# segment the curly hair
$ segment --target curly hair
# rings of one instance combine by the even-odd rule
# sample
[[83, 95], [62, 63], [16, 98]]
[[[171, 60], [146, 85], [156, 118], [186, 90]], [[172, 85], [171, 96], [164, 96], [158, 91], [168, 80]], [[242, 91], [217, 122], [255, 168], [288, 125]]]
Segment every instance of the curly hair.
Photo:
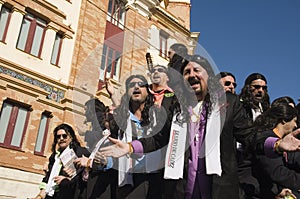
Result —
[[[245, 83], [239, 95], [239, 97], [242, 102], [245, 109], [249, 112], [249, 109], [253, 108], [256, 106], [252, 98], [252, 92], [251, 85], [252, 81], [259, 79], [261, 79], [265, 81], [267, 84], [266, 78], [261, 74], [257, 73], [253, 73], [246, 78]], [[270, 99], [267, 88], [265, 90], [265, 94], [263, 98], [261, 103], [263, 111], [266, 111], [270, 106]]]
[[67, 124], [63, 123], [59, 125], [54, 129], [53, 133], [54, 135], [54, 139], [53, 141], [51, 150], [54, 155], [56, 152], [56, 146], [58, 142], [58, 140], [56, 136], [57, 136], [57, 132], [62, 129], [72, 138], [72, 140], [70, 144], [70, 148], [76, 148], [80, 146], [81, 146], [80, 143], [77, 138], [75, 134], [75, 132], [71, 126]]
[[153, 95], [149, 92], [149, 86], [147, 81], [145, 77], [142, 75], [136, 74], [138, 75], [132, 75], [128, 77], [125, 83], [126, 89], [126, 93], [122, 96], [120, 106], [114, 110], [114, 121], [111, 122], [111, 129], [114, 129], [117, 125], [120, 129], [124, 131], [126, 129], [127, 125], [127, 119], [129, 116], [129, 111], [131, 111], [130, 100], [131, 96], [128, 95], [129, 84], [132, 79], [137, 78], [141, 80], [145, 85], [147, 89], [148, 96], [146, 97], [144, 109], [142, 110], [141, 117], [142, 119], [141, 124], [142, 126], [146, 126], [150, 124], [150, 119], [149, 112], [150, 108], [154, 105], [154, 99]]

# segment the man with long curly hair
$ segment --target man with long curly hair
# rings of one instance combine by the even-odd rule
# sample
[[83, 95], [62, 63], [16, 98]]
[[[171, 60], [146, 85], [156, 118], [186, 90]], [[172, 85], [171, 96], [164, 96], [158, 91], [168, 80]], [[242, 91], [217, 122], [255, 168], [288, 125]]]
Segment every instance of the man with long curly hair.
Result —
[[265, 76], [259, 73], [251, 73], [246, 79], [243, 87], [239, 96], [247, 112], [248, 116], [254, 120], [259, 115], [270, 107], [270, 99], [268, 94], [267, 83]]
[[48, 169], [45, 176], [42, 181], [40, 185], [40, 191], [38, 195], [33, 199], [57, 199], [74, 198], [76, 194], [80, 194], [77, 189], [80, 184], [84, 183], [82, 180], [82, 175], [83, 170], [81, 168], [77, 168], [76, 175], [71, 178], [71, 174], [74, 172], [71, 167], [64, 167], [67, 165], [62, 165], [61, 161], [61, 157], [65, 150], [74, 150], [77, 157], [88, 156], [90, 155], [90, 152], [85, 148], [81, 146], [72, 127], [67, 124], [63, 123], [55, 127], [53, 134], [53, 140], [51, 149], [52, 153], [49, 158]]
[[[256, 118], [270, 107], [270, 99], [268, 94], [267, 85], [267, 81], [264, 75], [257, 73], [251, 73], [246, 79], [243, 87], [239, 96], [244, 108], [245, 108], [248, 117], [254, 121]], [[239, 174], [241, 190], [247, 197], [251, 197], [255, 198], [259, 193], [259, 185], [257, 180], [252, 173], [253, 157], [245, 152], [245, 147], [238, 143], [237, 144], [238, 170]]]
[[[141, 75], [131, 75], [125, 82], [126, 91], [122, 98], [119, 106], [114, 111], [114, 120], [111, 121], [110, 128], [112, 135], [116, 135], [118, 139], [129, 143], [134, 140], [149, 136], [150, 136], [157, 131], [151, 127], [160, 123], [164, 123], [157, 118], [157, 116], [155, 118], [153, 109], [157, 109], [154, 105], [154, 97], [149, 90], [149, 86], [145, 77]], [[155, 170], [147, 168], [156, 163], [148, 160], [146, 155], [133, 155], [129, 157], [125, 157], [125, 156], [118, 158], [117, 162], [118, 166], [118, 179], [117, 198], [124, 198], [130, 195], [130, 196], [140, 198], [150, 198], [157, 199], [161, 198], [161, 176], [159, 172]]]

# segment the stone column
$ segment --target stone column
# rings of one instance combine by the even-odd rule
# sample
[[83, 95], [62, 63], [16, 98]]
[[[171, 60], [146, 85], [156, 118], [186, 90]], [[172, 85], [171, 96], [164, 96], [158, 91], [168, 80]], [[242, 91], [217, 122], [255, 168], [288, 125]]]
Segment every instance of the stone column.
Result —
[[21, 10], [17, 9], [13, 9], [11, 17], [9, 24], [8, 31], [6, 37], [6, 41], [7, 45], [13, 48], [16, 48], [16, 45], [18, 38], [21, 27], [22, 21], [23, 21], [23, 17], [25, 14], [25, 12]]
[[45, 63], [50, 64], [51, 60], [52, 53], [55, 39], [56, 35], [56, 30], [49, 24], [48, 24], [45, 35], [44, 39], [43, 48], [42, 52], [41, 57], [44, 61]]

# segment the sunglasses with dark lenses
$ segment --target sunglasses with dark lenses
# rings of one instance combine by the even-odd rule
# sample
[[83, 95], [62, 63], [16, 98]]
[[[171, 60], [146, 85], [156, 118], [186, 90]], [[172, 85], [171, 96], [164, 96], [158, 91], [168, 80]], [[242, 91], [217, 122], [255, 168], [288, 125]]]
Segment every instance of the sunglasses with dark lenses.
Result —
[[131, 88], [135, 87], [136, 83], [139, 87], [146, 87], [147, 85], [147, 83], [143, 82], [130, 82], [128, 85], [129, 88]]
[[150, 71], [150, 73], [155, 73], [153, 72], [157, 71], [161, 73], [166, 73], [166, 70], [162, 68], [152, 68]]
[[61, 138], [61, 136], [64, 140], [65, 139], [69, 136], [66, 134], [59, 134], [61, 135], [56, 135], [56, 138], [57, 140]]
[[226, 86], [230, 86], [232, 83], [235, 89], [237, 85], [235, 82], [225, 81], [224, 85]]
[[255, 85], [250, 85], [253, 87], [258, 90], [258, 89], [262, 88], [263, 90], [267, 90], [267, 86]]

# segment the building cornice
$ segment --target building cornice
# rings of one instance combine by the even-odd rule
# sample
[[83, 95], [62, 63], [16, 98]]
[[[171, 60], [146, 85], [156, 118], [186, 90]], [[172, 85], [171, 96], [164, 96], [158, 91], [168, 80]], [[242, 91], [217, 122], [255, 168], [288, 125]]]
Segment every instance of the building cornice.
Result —
[[[59, 10], [56, 6], [44, 0], [25, 0], [21, 1], [13, 0], [5, 0], [7, 1], [3, 1], [13, 6], [13, 10], [18, 10], [16, 11], [23, 13], [21, 14], [25, 14], [29, 11], [32, 12], [52, 24], [57, 24], [51, 26], [54, 27], [58, 30], [56, 31], [62, 31], [66, 33], [70, 39], [75, 32], [72, 28], [64, 24], [64, 19], [65, 21], [67, 17], [66, 15], [63, 11]], [[49, 18], [50, 13], [56, 16], [57, 17], [53, 17]]]
[[150, 18], [151, 14], [150, 8], [154, 7], [160, 3], [158, 0], [128, 0], [125, 6], [126, 10], [130, 8], [131, 8], [137, 11], [143, 16], [148, 17]]
[[180, 24], [178, 20], [173, 16], [169, 13], [164, 10], [160, 7], [158, 6], [156, 6], [150, 9], [150, 10], [153, 16], [157, 18], [158, 21], [163, 21], [165, 26], [166, 24], [168, 28], [173, 30], [178, 31], [181, 33], [182, 33], [188, 37], [190, 37], [190, 30], [189, 30]]
[[147, 17], [151, 20], [154, 16], [158, 21], [162, 21], [167, 28], [173, 30], [178, 31], [189, 37], [191, 36], [190, 30], [189, 30], [179, 23], [179, 21], [176, 17], [166, 10], [160, 6], [161, 0], [128, 0], [125, 7], [126, 9], [130, 9], [130, 8], [135, 10], [143, 16]]
[[48, 10], [49, 10], [59, 16], [63, 18], [64, 19], [66, 19], [66, 15], [61, 11], [54, 5], [48, 2], [49, 1], [41, 0], [31, 0], [33, 1], [40, 5]]

